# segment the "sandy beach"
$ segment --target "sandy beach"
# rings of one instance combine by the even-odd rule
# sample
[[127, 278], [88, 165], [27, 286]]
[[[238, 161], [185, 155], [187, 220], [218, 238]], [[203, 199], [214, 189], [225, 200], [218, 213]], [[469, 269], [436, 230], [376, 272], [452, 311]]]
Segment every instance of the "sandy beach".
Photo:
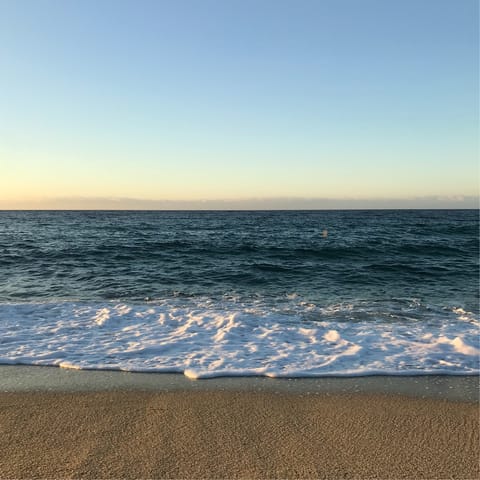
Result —
[[211, 390], [162, 392], [140, 391], [70, 392], [12, 392], [0, 394], [0, 478], [368, 478], [444, 478], [479, 479], [478, 453], [479, 439], [478, 407], [477, 403], [406, 397], [401, 395], [304, 393], [285, 393]]

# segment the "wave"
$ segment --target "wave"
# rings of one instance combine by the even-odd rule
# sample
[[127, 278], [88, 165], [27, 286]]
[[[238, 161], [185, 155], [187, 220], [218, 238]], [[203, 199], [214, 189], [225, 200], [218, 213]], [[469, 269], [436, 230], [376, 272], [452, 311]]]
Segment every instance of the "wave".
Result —
[[191, 378], [204, 378], [218, 376], [257, 375], [275, 377], [329, 376], [349, 376], [383, 374], [407, 375], [418, 374], [448, 374], [461, 375], [478, 374], [480, 351], [478, 347], [479, 319], [477, 315], [458, 306], [437, 307], [423, 304], [417, 299], [396, 299], [385, 301], [363, 301], [317, 305], [305, 301], [297, 294], [290, 294], [280, 301], [261, 297], [248, 299], [232, 297], [217, 298], [180, 296], [134, 303], [61, 301], [12, 303], [0, 303], [0, 364], [55, 365], [66, 368], [161, 372], [180, 372]]

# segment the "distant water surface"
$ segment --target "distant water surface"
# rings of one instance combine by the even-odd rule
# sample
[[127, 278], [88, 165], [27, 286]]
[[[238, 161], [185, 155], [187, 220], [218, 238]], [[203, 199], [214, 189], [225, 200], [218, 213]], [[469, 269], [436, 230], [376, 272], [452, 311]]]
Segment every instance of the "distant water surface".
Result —
[[479, 235], [479, 216], [476, 210], [375, 211], [183, 212], [0, 212], [0, 363], [17, 363], [100, 369], [107, 368], [144, 371], [177, 371], [193, 378], [223, 375], [301, 376], [434, 373], [470, 374], [479, 372]]

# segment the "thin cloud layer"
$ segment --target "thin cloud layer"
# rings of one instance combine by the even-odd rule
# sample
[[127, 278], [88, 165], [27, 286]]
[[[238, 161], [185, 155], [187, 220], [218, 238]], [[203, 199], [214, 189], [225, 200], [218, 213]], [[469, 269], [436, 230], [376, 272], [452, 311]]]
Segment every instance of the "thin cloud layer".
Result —
[[182, 200], [163, 200], [130, 198], [84, 197], [50, 198], [22, 201], [6, 201], [0, 202], [0, 209], [9, 210], [27, 210], [31, 209], [62, 210], [287, 210], [348, 209], [479, 209], [479, 198], [474, 196], [430, 196], [398, 199], [361, 199], [345, 198], [341, 199], [327, 198], [291, 198], [287, 197], [269, 198], [231, 199], [180, 201]]

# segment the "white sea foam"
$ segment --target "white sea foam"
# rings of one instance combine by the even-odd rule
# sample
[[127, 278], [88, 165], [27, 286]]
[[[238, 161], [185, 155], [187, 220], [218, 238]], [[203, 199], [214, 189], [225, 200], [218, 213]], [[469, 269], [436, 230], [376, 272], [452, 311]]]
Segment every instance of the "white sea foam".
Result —
[[77, 303], [68, 302], [44, 303], [0, 304], [0, 363], [13, 364], [54, 365], [67, 368], [86, 369], [117, 369], [131, 371], [182, 372], [190, 378], [202, 378], [218, 376], [258, 375], [274, 377], [387, 374], [479, 374], [479, 317], [461, 308], [428, 309], [419, 313], [419, 306], [413, 303], [403, 307], [361, 303], [320, 307], [288, 297], [298, 302], [285, 310], [270, 308], [258, 301], [246, 305], [233, 300], [216, 303], [208, 299], [190, 300], [173, 299], [145, 304]]

